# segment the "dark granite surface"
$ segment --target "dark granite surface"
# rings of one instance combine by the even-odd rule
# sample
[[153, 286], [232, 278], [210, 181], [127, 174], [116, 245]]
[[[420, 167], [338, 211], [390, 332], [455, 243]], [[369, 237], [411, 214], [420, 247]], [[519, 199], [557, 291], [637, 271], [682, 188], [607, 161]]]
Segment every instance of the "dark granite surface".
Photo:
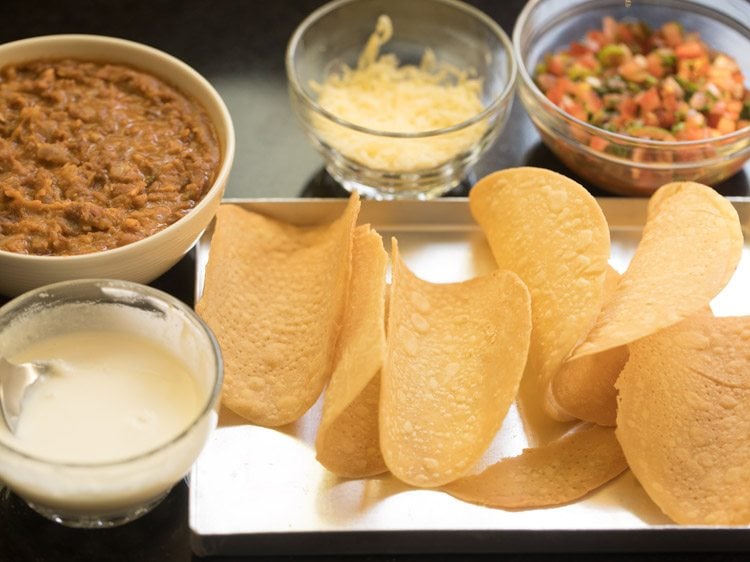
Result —
[[[322, 1], [318, 0], [283, 0], [263, 2], [252, 0], [162, 0], [90, 1], [4, 0], [0, 3], [0, 42], [53, 33], [92, 33], [117, 36], [150, 44], [186, 61], [210, 80], [223, 96], [234, 119], [237, 137], [237, 156], [226, 194], [230, 197], [267, 197], [334, 196], [343, 194], [322, 170], [320, 159], [307, 143], [292, 116], [287, 99], [283, 59], [286, 42], [297, 24]], [[155, 511], [133, 523], [113, 530], [85, 531], [64, 528], [40, 518], [10, 491], [0, 489], [0, 561], [47, 561], [56, 560], [135, 561], [190, 560], [187, 485], [182, 482]], [[603, 554], [543, 554], [358, 556], [339, 559], [377, 561], [474, 560], [590, 562], [597, 561], [737, 561], [750, 559], [750, 553], [649, 553], [629, 554], [607, 553]], [[572, 175], [541, 143], [519, 103], [515, 104], [506, 132], [476, 167], [477, 177], [499, 168], [520, 165], [537, 165]], [[191, 254], [153, 284], [191, 303], [192, 298], [194, 262]], [[523, 0], [476, 0], [471, 2], [495, 18], [509, 34]], [[717, 188], [726, 195], [749, 195], [750, 166]], [[318, 556], [262, 558], [256, 560], [331, 560]], [[729, 551], [740, 545], [722, 544], [716, 550]], [[589, 185], [595, 195], [604, 194]], [[601, 551], [610, 550], [604, 542]], [[466, 194], [466, 188], [455, 193]]]

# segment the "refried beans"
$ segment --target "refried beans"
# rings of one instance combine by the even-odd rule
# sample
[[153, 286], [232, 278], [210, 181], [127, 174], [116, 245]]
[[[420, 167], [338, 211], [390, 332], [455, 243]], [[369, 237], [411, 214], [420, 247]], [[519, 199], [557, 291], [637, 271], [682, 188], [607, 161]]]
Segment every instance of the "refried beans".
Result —
[[67, 59], [63, 60], [39, 60], [0, 68], [0, 250], [37, 255], [75, 255], [119, 247], [146, 237], [170, 225], [190, 211], [211, 187], [216, 175], [220, 154], [217, 136], [203, 107], [152, 75], [125, 66]]

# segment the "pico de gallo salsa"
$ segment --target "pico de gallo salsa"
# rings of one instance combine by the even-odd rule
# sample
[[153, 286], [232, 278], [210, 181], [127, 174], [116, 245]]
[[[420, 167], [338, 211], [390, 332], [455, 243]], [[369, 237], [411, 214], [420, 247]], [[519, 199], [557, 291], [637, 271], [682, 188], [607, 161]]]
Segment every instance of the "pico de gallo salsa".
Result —
[[678, 22], [669, 22], [654, 30], [641, 21], [619, 21], [605, 16], [601, 29], [592, 29], [579, 41], [571, 43], [568, 49], [547, 54], [535, 70], [534, 80], [549, 100], [572, 116], [608, 131], [660, 141], [685, 141], [707, 139], [727, 134], [750, 126], [750, 92], [745, 87], [741, 69], [730, 56], [713, 50], [706, 45], [697, 33], [685, 31]]

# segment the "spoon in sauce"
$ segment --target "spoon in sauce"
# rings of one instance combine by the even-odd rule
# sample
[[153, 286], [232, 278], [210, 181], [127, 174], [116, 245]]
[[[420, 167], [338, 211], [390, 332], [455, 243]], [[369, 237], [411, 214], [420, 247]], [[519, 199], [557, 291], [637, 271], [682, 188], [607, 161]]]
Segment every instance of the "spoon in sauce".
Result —
[[52, 370], [52, 364], [44, 362], [30, 362], [18, 364], [10, 362], [0, 356], [0, 407], [5, 422], [12, 434], [16, 431], [24, 397], [28, 389], [42, 376]]

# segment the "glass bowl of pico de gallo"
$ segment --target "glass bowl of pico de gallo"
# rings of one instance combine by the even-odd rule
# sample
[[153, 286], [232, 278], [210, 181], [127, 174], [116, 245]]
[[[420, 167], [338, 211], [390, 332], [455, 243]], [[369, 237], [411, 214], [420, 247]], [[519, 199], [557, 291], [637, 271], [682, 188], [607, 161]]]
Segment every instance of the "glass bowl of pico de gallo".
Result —
[[594, 185], [616, 194], [646, 196], [669, 181], [699, 181], [713, 186], [739, 171], [750, 155], [750, 2], [719, 2], [707, 0], [530, 0], [519, 16], [512, 35], [519, 69], [519, 97], [544, 142], [566, 166]]

